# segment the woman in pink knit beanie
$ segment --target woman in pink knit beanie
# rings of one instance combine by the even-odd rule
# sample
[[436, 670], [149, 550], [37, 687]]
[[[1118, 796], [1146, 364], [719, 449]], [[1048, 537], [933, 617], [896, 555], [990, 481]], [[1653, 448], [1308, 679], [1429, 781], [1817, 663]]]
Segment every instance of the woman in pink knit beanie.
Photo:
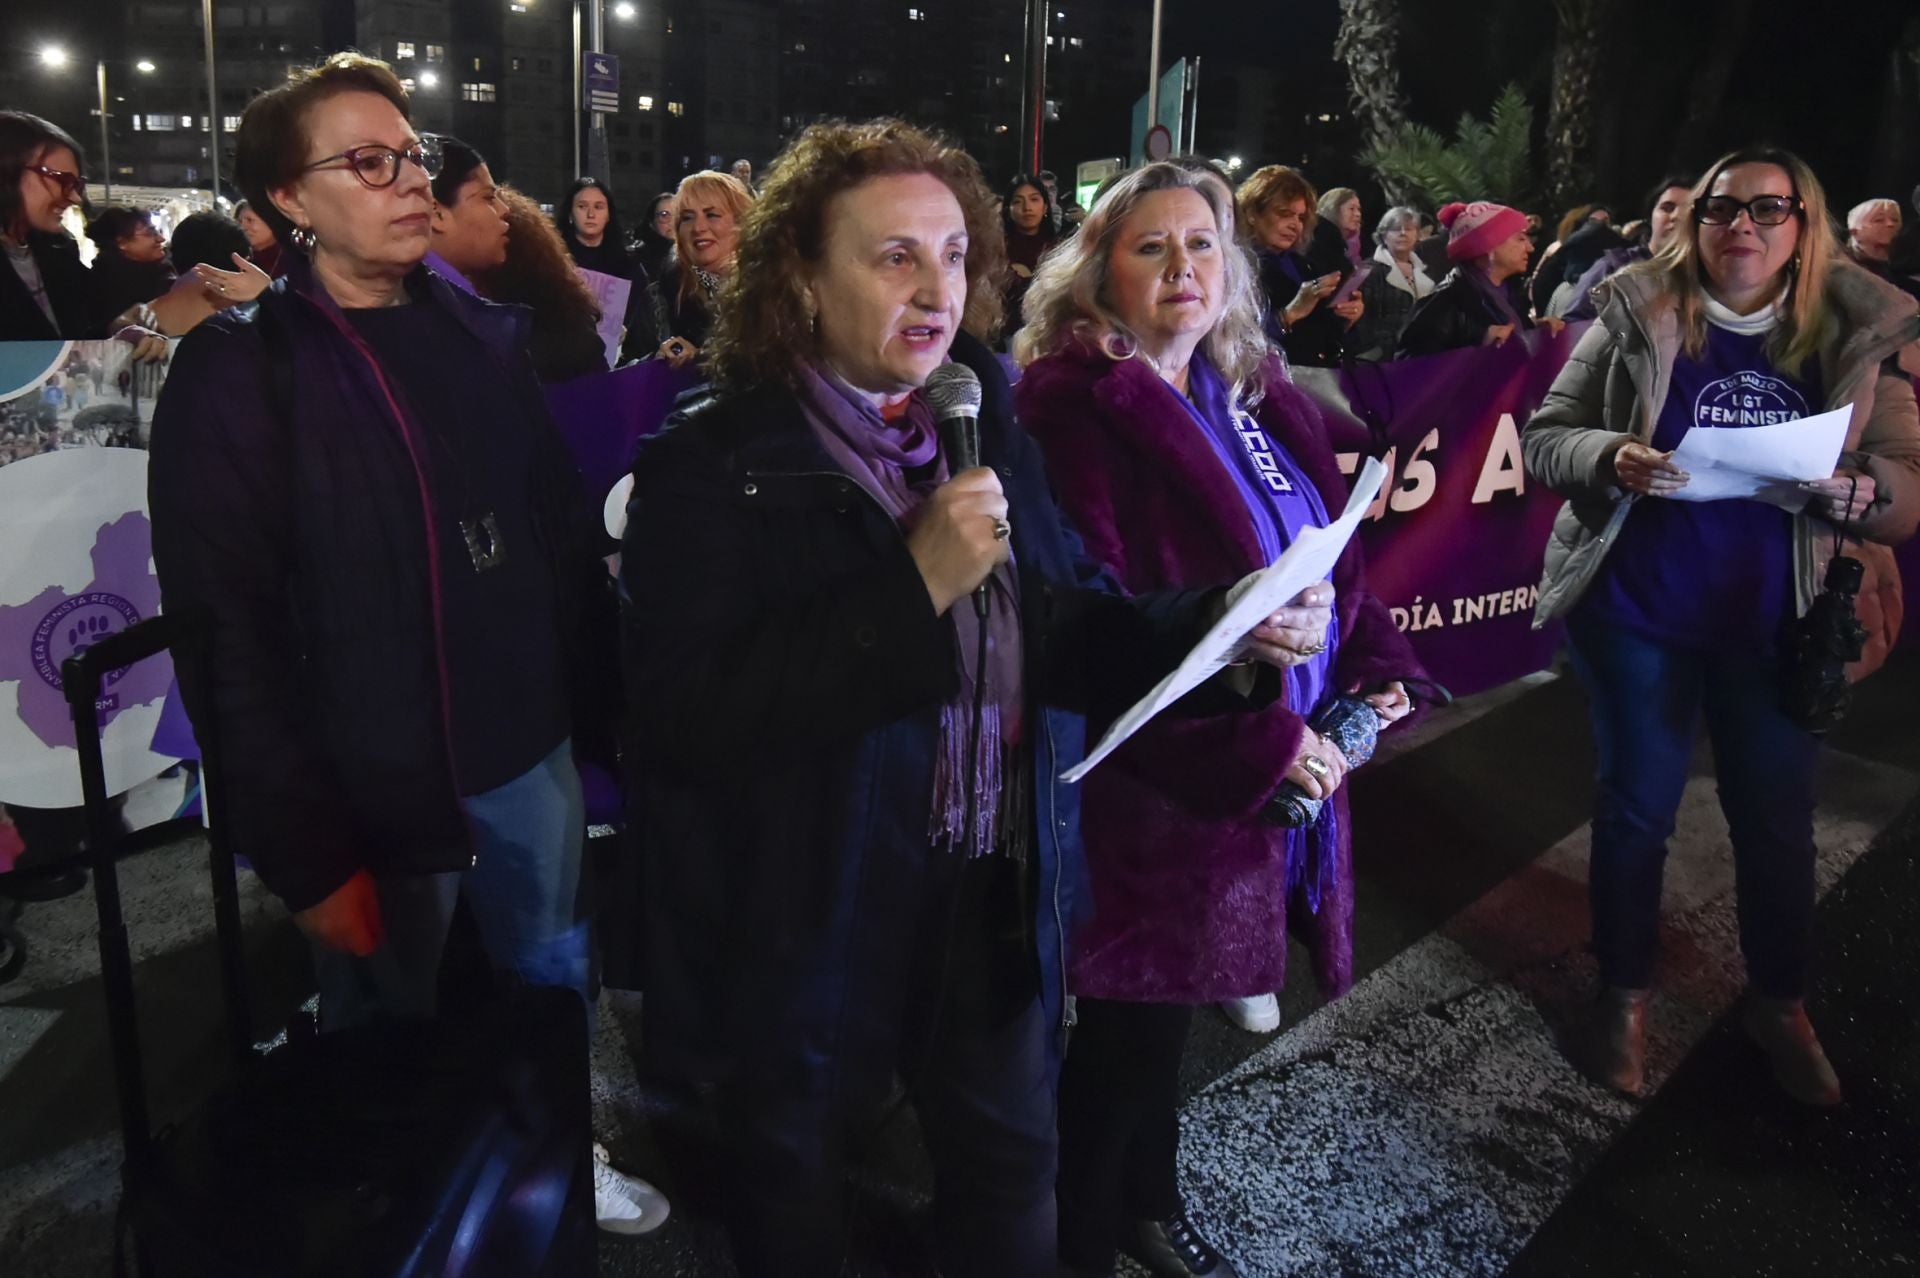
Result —
[[[1456, 266], [1439, 288], [1416, 304], [1397, 343], [1396, 357], [1412, 357], [1465, 347], [1502, 344], [1519, 331], [1535, 326], [1506, 289], [1506, 281], [1525, 274], [1532, 251], [1525, 214], [1508, 206], [1490, 202], [1450, 203], [1439, 210], [1438, 219], [1448, 233], [1447, 256]], [[1543, 319], [1540, 324], [1557, 333], [1564, 325], [1559, 319]]]

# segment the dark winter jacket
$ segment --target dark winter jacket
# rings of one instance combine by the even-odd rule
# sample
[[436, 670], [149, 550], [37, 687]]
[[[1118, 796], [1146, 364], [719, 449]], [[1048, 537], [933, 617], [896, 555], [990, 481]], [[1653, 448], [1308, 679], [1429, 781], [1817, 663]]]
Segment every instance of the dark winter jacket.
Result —
[[[900, 529], [817, 443], [791, 390], [772, 384], [733, 395], [692, 398], [639, 452], [622, 560], [639, 853], [645, 867], [650, 960], [646, 1005], [649, 1065], [672, 1077], [716, 1077], [745, 1062], [792, 1061], [828, 1096], [892, 1068], [908, 995], [906, 972], [929, 882], [953, 857], [929, 846], [929, 814], [942, 708], [957, 688], [954, 624], [936, 613]], [[1213, 589], [1125, 601], [1089, 560], [1053, 505], [1039, 452], [1015, 424], [1005, 373], [984, 345], [962, 333], [952, 350], [983, 382], [982, 455], [1006, 485], [1019, 586], [1034, 796], [1029, 949], [1045, 1009], [1061, 1026], [1068, 937], [1085, 904], [1080, 789], [1057, 779], [1084, 755], [1086, 713], [1109, 718], [1165, 676], [1199, 637], [1221, 596]], [[1182, 707], [1203, 711], [1210, 684]]]
[[[1464, 274], [1473, 267], [1456, 267], [1434, 292], [1416, 303], [1400, 335], [1395, 358], [1415, 357], [1482, 345], [1488, 329], [1507, 322]], [[1518, 322], [1517, 331], [1533, 328], [1520, 303], [1516, 307]]]
[[177, 277], [171, 265], [165, 261], [149, 263], [134, 261], [115, 251], [105, 251], [97, 257], [91, 269], [93, 288], [94, 316], [91, 327], [98, 332], [107, 332], [115, 319], [136, 306], [152, 302], [172, 289]]
[[[704, 349], [713, 324], [713, 315], [703, 290], [696, 285], [690, 296], [684, 299], [680, 296], [681, 269], [677, 261], [671, 261], [662, 275], [646, 289], [648, 304], [638, 321], [647, 327], [641, 357], [651, 356], [671, 337], [679, 337], [698, 349]], [[641, 345], [630, 330], [627, 348], [633, 349]]]
[[[1338, 996], [1352, 983], [1353, 882], [1343, 788], [1338, 881], [1315, 915], [1287, 894], [1283, 835], [1259, 815], [1295, 759], [1304, 725], [1299, 708], [1279, 701], [1254, 714], [1152, 723], [1086, 779], [1084, 828], [1094, 896], [1093, 918], [1079, 941], [1071, 974], [1073, 992], [1094, 998], [1195, 1004], [1274, 991], [1285, 983], [1289, 921], [1305, 942], [1324, 993]], [[1115, 360], [1083, 346], [1030, 364], [1015, 392], [1021, 417], [1046, 456], [1062, 508], [1083, 532], [1088, 550], [1130, 592], [1165, 590], [1239, 577], [1266, 565], [1240, 492], [1212, 446], [1162, 380], [1140, 359]], [[1335, 569], [1340, 641], [1333, 682], [1344, 691], [1373, 691], [1395, 679], [1423, 677], [1421, 667], [1384, 606], [1367, 591], [1357, 540]], [[1288, 381], [1275, 360], [1267, 366], [1269, 389], [1252, 414], [1268, 436], [1298, 464], [1333, 511], [1345, 506], [1347, 489], [1316, 405]]]
[[[471, 846], [455, 783], [434, 511], [440, 498], [421, 462], [431, 445], [378, 362], [298, 253], [288, 255], [288, 271], [247, 314], [225, 311], [195, 328], [180, 345], [156, 411], [151, 447], [150, 495], [155, 559], [166, 610], [196, 622], [205, 647], [177, 661], [185, 704], [218, 778], [236, 844], [291, 911], [314, 905], [363, 867], [378, 876], [459, 870], [471, 865]], [[597, 519], [548, 414], [526, 347], [528, 312], [479, 300], [422, 267], [407, 281], [415, 304], [443, 308], [473, 335], [472, 361], [490, 363], [512, 395], [501, 407], [536, 434], [530, 510], [557, 589], [576, 705], [576, 737], [613, 712], [618, 669], [596, 657], [596, 643], [611, 651], [615, 624], [607, 575], [596, 554]]]
[[0, 341], [25, 341], [102, 339], [111, 336], [97, 316], [97, 283], [80, 258], [78, 246], [69, 236], [30, 233], [26, 241], [41, 274], [58, 327], [50, 324], [10, 262], [0, 256]]

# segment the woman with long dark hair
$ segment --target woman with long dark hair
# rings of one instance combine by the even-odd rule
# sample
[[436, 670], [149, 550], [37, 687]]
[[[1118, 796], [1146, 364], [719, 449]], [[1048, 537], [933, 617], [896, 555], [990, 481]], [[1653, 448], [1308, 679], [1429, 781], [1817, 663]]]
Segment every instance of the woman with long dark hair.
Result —
[[646, 272], [649, 279], [659, 279], [664, 272], [674, 248], [674, 192], [666, 191], [655, 194], [650, 203], [648, 216], [632, 246], [634, 255]]
[[555, 212], [554, 222], [569, 256], [578, 270], [630, 282], [624, 313], [625, 336], [621, 350], [623, 360], [646, 358], [654, 349], [652, 318], [648, 297], [649, 282], [656, 276], [645, 267], [629, 248], [611, 188], [594, 176], [575, 178]]
[[498, 266], [481, 270], [472, 279], [489, 300], [526, 305], [533, 315], [529, 342], [535, 368], [543, 382], [557, 382], [608, 370], [606, 349], [598, 331], [601, 314], [587, 286], [570, 267], [565, 244], [549, 219], [532, 198], [509, 187], [499, 192], [509, 230], [507, 254]]
[[1059, 239], [1053, 216], [1053, 198], [1045, 183], [1037, 176], [1021, 173], [1008, 184], [1002, 202], [1008, 271], [1004, 292], [1005, 324], [1002, 341], [1009, 344], [1022, 323], [1021, 310], [1024, 297], [1042, 257]]
[[84, 159], [79, 145], [57, 125], [23, 111], [0, 111], [0, 245], [6, 256], [5, 269], [0, 269], [0, 341], [104, 338], [106, 320], [99, 316], [94, 282], [80, 257], [78, 246], [61, 224], [65, 210], [85, 203]]

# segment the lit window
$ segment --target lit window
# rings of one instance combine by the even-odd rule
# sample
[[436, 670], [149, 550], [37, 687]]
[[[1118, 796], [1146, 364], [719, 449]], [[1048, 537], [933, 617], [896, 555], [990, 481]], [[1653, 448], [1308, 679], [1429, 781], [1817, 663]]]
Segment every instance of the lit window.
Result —
[[676, 117], [680, 117], [684, 115], [685, 109], [684, 103], [676, 101], [670, 101], [667, 105], [667, 110], [669, 114]]
[[1002, 124], [995, 127], [994, 132], [998, 135], [1003, 135], [1009, 133], [1009, 126]]
[[1068, 44], [1074, 48], [1083, 48], [1084, 42], [1082, 38], [1077, 36], [1068, 38]]
[[179, 125], [182, 130], [190, 130], [194, 128], [194, 117], [190, 115], [184, 115], [180, 117]]
[[400, 41], [395, 44], [395, 56], [397, 60], [414, 58], [416, 55], [414, 42], [406, 41]]
[[1005, 63], [1010, 64], [1012, 60], [1010, 53], [1002, 55]]
[[445, 61], [445, 46], [429, 44], [425, 46], [426, 61], [430, 63]]
[[481, 82], [479, 83], [462, 83], [461, 88], [461, 100], [471, 102], [493, 102], [497, 100], [497, 86], [492, 83]]
[[511, 60], [510, 69], [514, 72], [521, 72], [525, 70], [526, 60], [522, 57], [513, 57]]
[[178, 127], [178, 120], [176, 116], [169, 114], [147, 114], [146, 119], [146, 127], [148, 131], [172, 131]]
[[477, 72], [482, 70], [482, 59], [476, 56], [472, 61], [472, 69]]
[[651, 111], [654, 107], [654, 98], [649, 95], [640, 95], [637, 99], [637, 106], [640, 111]]
[[223, 117], [223, 131], [229, 133], [237, 133], [241, 123], [241, 116], [235, 115], [228, 115]]
[[401, 84], [404, 91], [411, 95], [416, 91], [418, 86], [416, 81], [412, 78], [402, 78]]
[[909, 8], [908, 13], [909, 21], [926, 21], [926, 12], [918, 8]]
[[132, 121], [132, 131], [142, 131], [143, 125], [143, 121], [140, 115], [136, 114], [131, 117]]

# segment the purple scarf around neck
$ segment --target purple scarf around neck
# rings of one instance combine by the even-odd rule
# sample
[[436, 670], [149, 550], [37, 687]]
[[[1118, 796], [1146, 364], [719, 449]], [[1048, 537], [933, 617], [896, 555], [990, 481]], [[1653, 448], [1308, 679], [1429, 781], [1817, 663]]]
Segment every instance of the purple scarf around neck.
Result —
[[[1023, 798], [1029, 789], [1020, 760], [1024, 692], [1018, 592], [1012, 563], [996, 570], [990, 580], [991, 610], [985, 625], [987, 653], [984, 669], [978, 668], [981, 622], [967, 598], [948, 611], [955, 629], [959, 660], [959, 693], [941, 709], [941, 739], [928, 832], [933, 844], [977, 856], [1003, 850], [1023, 858], [1031, 822]], [[925, 397], [916, 392], [899, 422], [889, 425], [870, 401], [828, 368], [808, 364], [800, 372], [800, 404], [811, 429], [834, 463], [867, 492], [906, 533], [919, 506], [950, 474]], [[972, 740], [974, 690], [985, 684], [978, 740]], [[972, 794], [975, 819], [968, 829], [968, 794]], [[931, 467], [916, 481], [909, 473]]]
[[1472, 264], [1463, 264], [1459, 269], [1488, 307], [1501, 318], [1494, 322], [1498, 325], [1513, 325], [1516, 332], [1528, 327], [1516, 310], [1505, 288], [1494, 283], [1485, 271]]
[[[1196, 350], [1189, 365], [1189, 396], [1182, 397], [1169, 384], [1168, 391], [1181, 399], [1209, 440], [1240, 495], [1264, 559], [1270, 564], [1308, 527], [1326, 527], [1332, 520], [1321, 495], [1291, 456], [1236, 404], [1231, 387], [1203, 351]], [[1326, 891], [1337, 882], [1340, 832], [1335, 802], [1323, 803], [1318, 820], [1312, 828], [1288, 828], [1284, 835], [1288, 889], [1303, 891], [1312, 912], [1317, 914]], [[1310, 723], [1331, 704], [1338, 691], [1332, 683], [1341, 640], [1337, 609], [1326, 634], [1327, 650], [1285, 671], [1289, 707]]]

